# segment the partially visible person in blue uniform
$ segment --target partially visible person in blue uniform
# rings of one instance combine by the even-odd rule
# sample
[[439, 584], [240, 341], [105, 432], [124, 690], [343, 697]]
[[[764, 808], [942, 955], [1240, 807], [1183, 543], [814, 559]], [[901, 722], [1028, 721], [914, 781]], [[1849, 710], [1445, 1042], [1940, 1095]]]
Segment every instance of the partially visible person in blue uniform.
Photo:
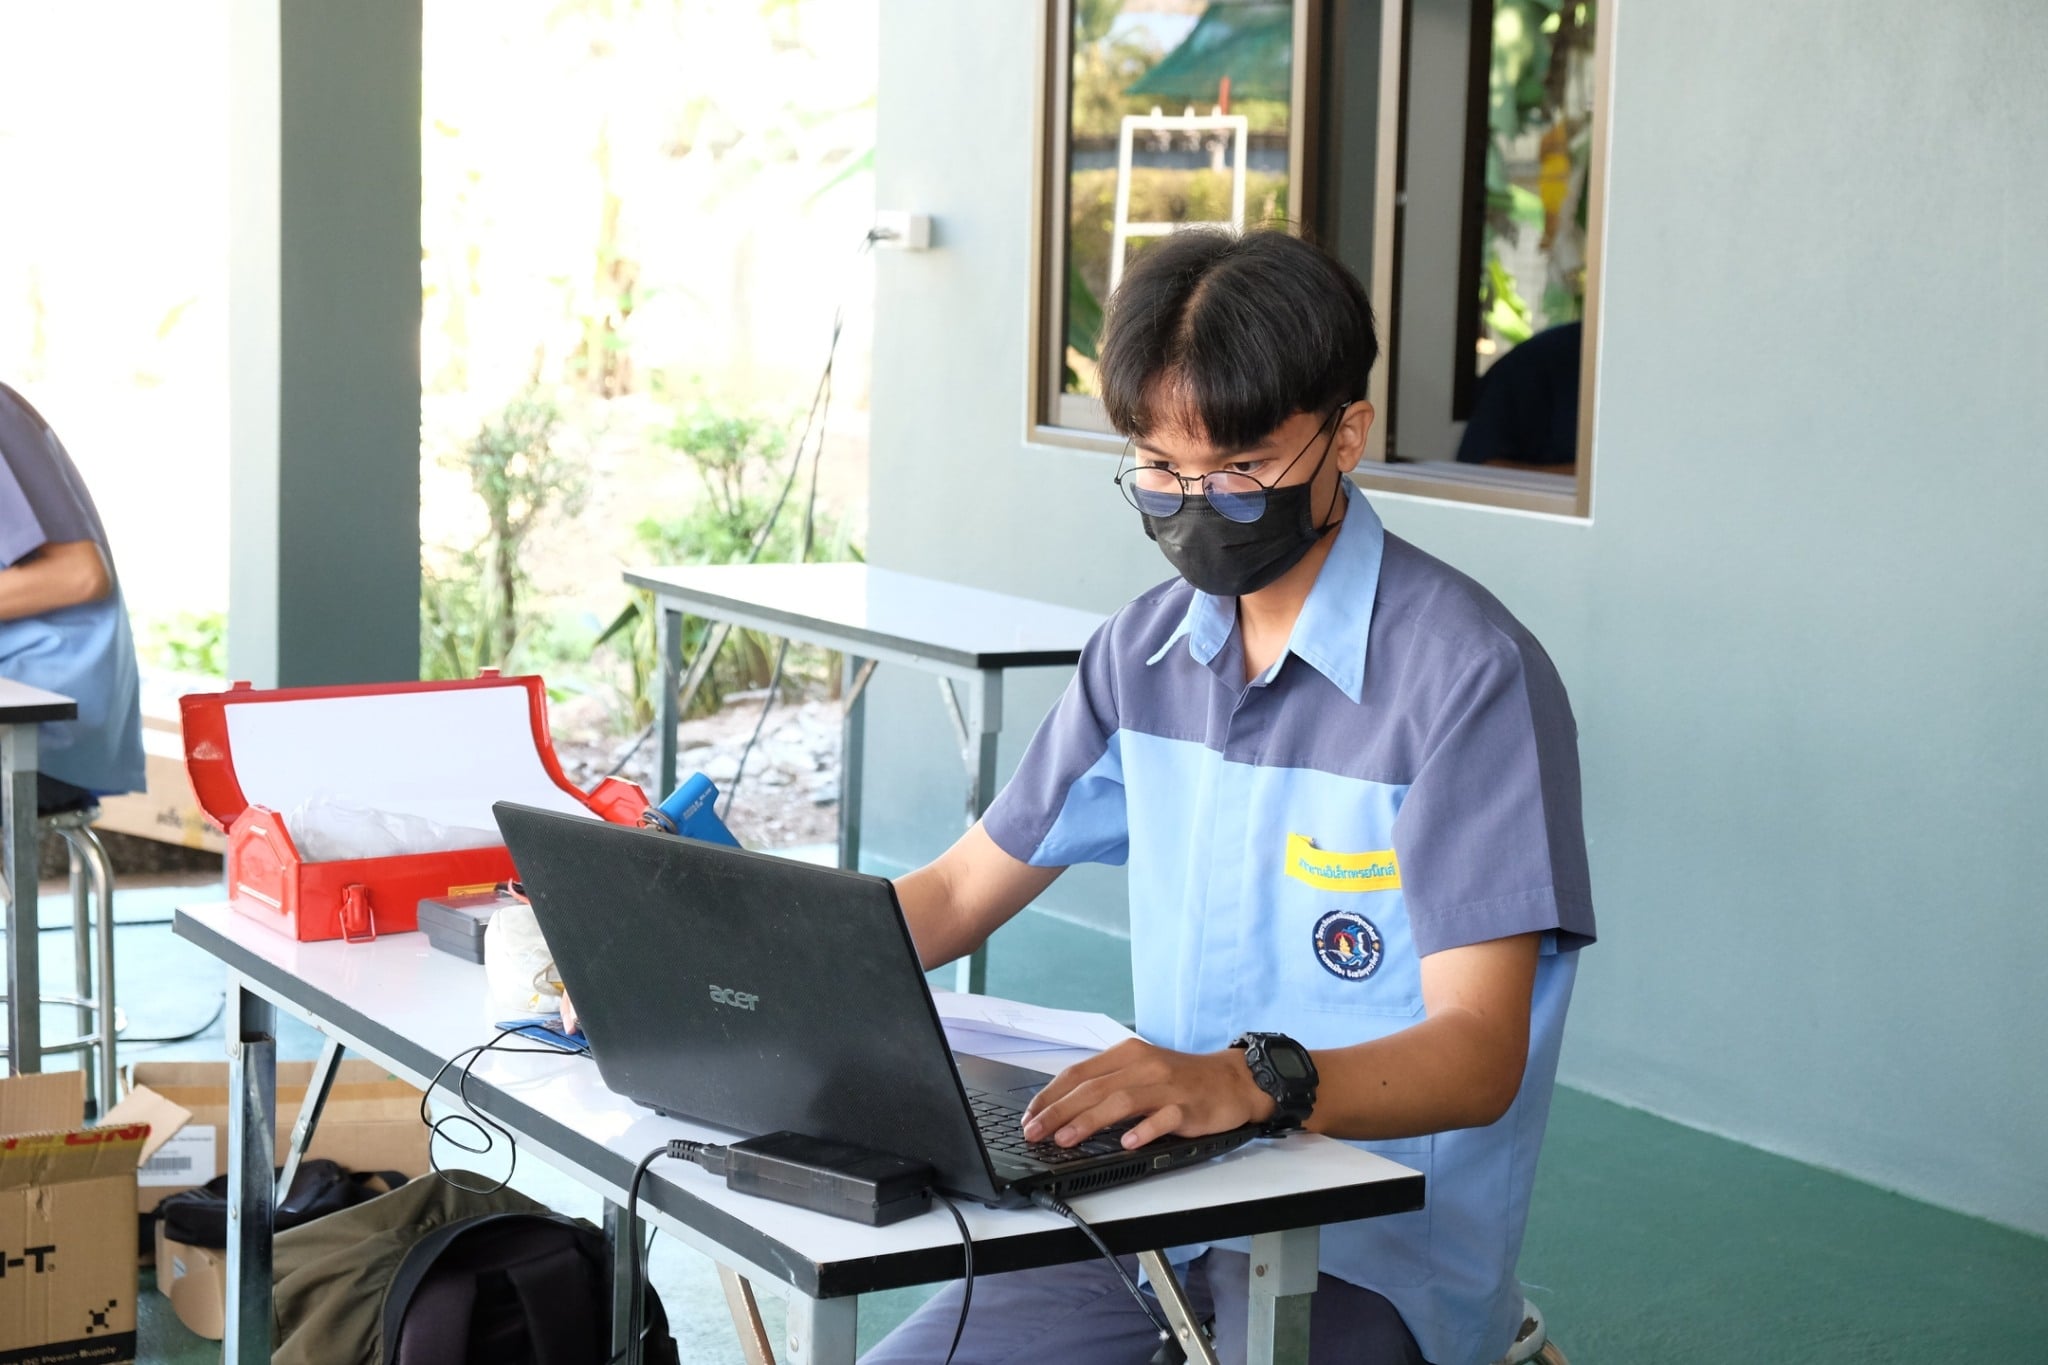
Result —
[[1514, 347], [1498, 359], [1480, 380], [1475, 403], [1455, 456], [1459, 462], [1575, 473], [1578, 442], [1580, 375], [1584, 328], [1576, 321], [1549, 328]]
[[[984, 819], [938, 860], [897, 883], [906, 917], [927, 967], [966, 954], [1077, 861], [1126, 864], [1138, 1039], [1061, 1073], [1030, 1105], [1024, 1136], [1070, 1147], [1109, 1125], [1135, 1120], [1124, 1145], [1259, 1124], [1275, 1135], [1299, 1126], [1382, 1153], [1428, 1177], [1424, 1210], [1325, 1227], [1310, 1328], [1314, 1362], [1482, 1365], [1506, 1353], [1523, 1315], [1515, 1273], [1578, 955], [1595, 934], [1583, 833], [1575, 726], [1560, 678], [1537, 641], [1482, 586], [1389, 533], [1346, 474], [1361, 461], [1374, 412], [1364, 395], [1378, 348], [1366, 293], [1341, 263], [1284, 233], [1186, 230], [1147, 249], [1111, 301], [1098, 364], [1106, 412], [1131, 444], [1117, 483], [1177, 575], [1116, 612], [1087, 645], [1072, 682]], [[956, 1361], [1141, 1365], [1159, 1345], [1153, 1324], [1102, 1261], [981, 1279]], [[1225, 1361], [1245, 1357], [1249, 1246], [1241, 1240], [1172, 1253]], [[869, 1355], [873, 1365], [943, 1360], [961, 1301], [957, 1284], [933, 1299]]]
[[39, 808], [48, 811], [86, 804], [92, 797], [141, 790], [145, 772], [137, 666], [129, 623], [105, 530], [85, 485], [59, 437], [22, 395], [0, 382], [0, 676], [75, 698], [79, 707], [76, 721], [45, 723], [38, 734]]

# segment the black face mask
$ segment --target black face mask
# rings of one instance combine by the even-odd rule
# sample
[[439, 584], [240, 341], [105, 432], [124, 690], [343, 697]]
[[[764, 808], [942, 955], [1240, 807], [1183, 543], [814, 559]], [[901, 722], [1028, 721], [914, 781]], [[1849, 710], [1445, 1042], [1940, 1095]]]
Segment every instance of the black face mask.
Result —
[[1256, 522], [1242, 523], [1223, 517], [1200, 494], [1187, 499], [1178, 513], [1163, 519], [1140, 513], [1148, 537], [1155, 541], [1174, 568], [1197, 589], [1216, 597], [1235, 597], [1259, 591], [1294, 567], [1335, 523], [1318, 528], [1313, 521], [1311, 483], [1268, 489], [1263, 512]]
[[[1202, 493], [1185, 497], [1178, 512], [1163, 518], [1140, 512], [1144, 528], [1177, 571], [1197, 589], [1216, 597], [1235, 597], [1259, 591], [1293, 568], [1338, 521], [1318, 526], [1312, 516], [1312, 488], [1335, 444], [1332, 432], [1308, 482], [1267, 488], [1262, 512], [1254, 522], [1238, 522], [1219, 513]], [[1348, 403], [1339, 407], [1331, 417], [1340, 418]]]

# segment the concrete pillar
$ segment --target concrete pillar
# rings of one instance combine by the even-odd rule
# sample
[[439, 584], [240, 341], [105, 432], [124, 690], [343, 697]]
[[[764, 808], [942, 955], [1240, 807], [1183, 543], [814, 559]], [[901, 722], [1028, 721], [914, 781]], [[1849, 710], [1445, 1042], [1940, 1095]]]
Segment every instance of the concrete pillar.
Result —
[[231, 34], [230, 440], [230, 672], [265, 686], [410, 679], [418, 673], [419, 497], [420, 160], [422, 0], [234, 0]]

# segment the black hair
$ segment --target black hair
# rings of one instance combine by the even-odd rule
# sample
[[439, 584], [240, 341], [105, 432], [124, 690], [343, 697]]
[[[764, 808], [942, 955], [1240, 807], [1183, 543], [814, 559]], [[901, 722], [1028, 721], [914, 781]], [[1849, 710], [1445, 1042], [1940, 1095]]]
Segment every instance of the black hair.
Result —
[[[1362, 398], [1379, 350], [1372, 311], [1364, 288], [1346, 267], [1322, 249], [1277, 228], [1237, 234], [1226, 229], [1190, 228], [1172, 234], [1142, 252], [1110, 300], [1097, 363], [1101, 392], [1109, 421], [1122, 434], [1143, 437], [1162, 424], [1184, 424], [1196, 416], [1209, 443], [1225, 450], [1256, 446], [1296, 412], [1329, 413], [1345, 402]], [[1153, 409], [1177, 398], [1188, 405], [1178, 411]]]

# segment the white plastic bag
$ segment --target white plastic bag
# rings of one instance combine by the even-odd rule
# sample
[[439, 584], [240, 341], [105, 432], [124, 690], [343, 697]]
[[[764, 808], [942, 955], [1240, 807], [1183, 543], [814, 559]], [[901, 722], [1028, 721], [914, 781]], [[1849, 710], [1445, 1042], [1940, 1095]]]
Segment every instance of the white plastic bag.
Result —
[[496, 846], [503, 842], [496, 831], [457, 826], [445, 826], [413, 814], [377, 809], [346, 797], [321, 792], [286, 813], [286, 824], [302, 858], [311, 863], [385, 857]]
[[561, 986], [553, 967], [553, 957], [542, 935], [530, 904], [520, 903], [499, 906], [487, 925], [484, 937], [487, 1023], [561, 1012]]

